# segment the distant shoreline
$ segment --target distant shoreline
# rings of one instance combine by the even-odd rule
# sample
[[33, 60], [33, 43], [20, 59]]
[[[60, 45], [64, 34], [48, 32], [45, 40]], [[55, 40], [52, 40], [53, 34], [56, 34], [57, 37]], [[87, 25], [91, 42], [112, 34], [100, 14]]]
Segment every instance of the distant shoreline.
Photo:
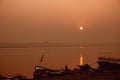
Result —
[[100, 43], [102, 44], [98, 43], [100, 44], [96, 43], [51, 43], [45, 42], [43, 43], [0, 43], [0, 48], [26, 48], [39, 47], [77, 47], [84, 46], [82, 47], [87, 46], [113, 46], [120, 47], [120, 44], [104, 44]]

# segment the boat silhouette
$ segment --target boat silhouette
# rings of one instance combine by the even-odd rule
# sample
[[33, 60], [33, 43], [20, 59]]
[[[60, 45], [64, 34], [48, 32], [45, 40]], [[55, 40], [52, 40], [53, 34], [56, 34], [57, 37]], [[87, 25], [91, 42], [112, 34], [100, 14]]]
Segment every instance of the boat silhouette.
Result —
[[120, 71], [120, 58], [116, 58], [108, 57], [98, 57], [98, 61], [97, 62], [99, 65], [99, 70], [106, 71]]

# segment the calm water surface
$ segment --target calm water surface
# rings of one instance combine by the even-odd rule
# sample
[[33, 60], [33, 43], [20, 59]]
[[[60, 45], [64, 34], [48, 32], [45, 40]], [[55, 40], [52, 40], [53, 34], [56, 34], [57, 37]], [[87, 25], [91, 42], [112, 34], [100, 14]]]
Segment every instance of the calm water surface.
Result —
[[[32, 77], [33, 72], [34, 70], [34, 66], [37, 65], [41, 65], [50, 68], [54, 69], [58, 69], [65, 68], [63, 67], [67, 64], [71, 69], [75, 67], [80, 64], [79, 57], [80, 59], [80, 54], [82, 54], [84, 59], [84, 64], [87, 63], [91, 66], [93, 67], [97, 67], [97, 60], [99, 56], [110, 57], [115, 57], [120, 58], [120, 47], [118, 46], [83, 46], [83, 48], [77, 47], [43, 47], [25, 48], [0, 48], [0, 75], [5, 75], [10, 76], [8, 75], [22, 74], [28, 77]], [[40, 63], [40, 60], [43, 53], [44, 55], [44, 57], [42, 63]]]

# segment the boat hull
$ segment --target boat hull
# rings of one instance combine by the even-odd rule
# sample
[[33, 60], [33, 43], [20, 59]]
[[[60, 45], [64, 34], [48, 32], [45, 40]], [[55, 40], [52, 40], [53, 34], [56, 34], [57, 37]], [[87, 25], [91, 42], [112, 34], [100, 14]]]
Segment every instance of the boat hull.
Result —
[[118, 71], [119, 70], [120, 72], [120, 64], [116, 63], [106, 62], [102, 61], [98, 61], [99, 67], [100, 69], [105, 70], [114, 71]]

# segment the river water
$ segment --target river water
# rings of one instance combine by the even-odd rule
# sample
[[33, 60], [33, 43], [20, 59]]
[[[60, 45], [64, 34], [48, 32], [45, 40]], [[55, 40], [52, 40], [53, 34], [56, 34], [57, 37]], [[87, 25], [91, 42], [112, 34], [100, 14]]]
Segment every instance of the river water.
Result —
[[[10, 76], [12, 75], [21, 74], [28, 77], [32, 77], [32, 75], [34, 71], [34, 67], [35, 65], [39, 65], [53, 69], [64, 69], [64, 66], [67, 64], [69, 68], [73, 69], [74, 68], [78, 65], [80, 64], [80, 55], [82, 55], [83, 59], [83, 64], [87, 64], [86, 63], [93, 67], [98, 67], [97, 61], [98, 59], [98, 57], [111, 57], [120, 58], [120, 46], [110, 46], [112, 45], [106, 46], [101, 45], [99, 46], [94, 45], [90, 46], [74, 47], [41, 47], [23, 48], [0, 48], [0, 75]], [[43, 54], [44, 54], [42, 62], [40, 61]]]

